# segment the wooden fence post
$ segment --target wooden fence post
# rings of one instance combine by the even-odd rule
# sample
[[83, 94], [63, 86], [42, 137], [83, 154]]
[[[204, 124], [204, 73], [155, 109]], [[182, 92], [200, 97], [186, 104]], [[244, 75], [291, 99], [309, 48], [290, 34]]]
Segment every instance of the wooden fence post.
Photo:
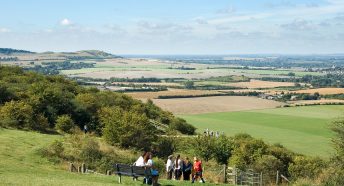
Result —
[[260, 186], [263, 186], [263, 173], [261, 171], [260, 176]]
[[107, 170], [106, 175], [111, 175], [111, 171], [109, 170]]
[[276, 186], [280, 185], [279, 184], [279, 171], [277, 169], [276, 180]]
[[84, 173], [86, 172], [86, 167], [84, 162], [81, 167], [82, 171], [81, 169], [81, 172]]
[[224, 183], [227, 183], [227, 168], [226, 164], [223, 165], [224, 171]]
[[69, 169], [71, 173], [72, 171], [73, 173], [73, 167], [74, 167], [73, 163], [70, 163]]

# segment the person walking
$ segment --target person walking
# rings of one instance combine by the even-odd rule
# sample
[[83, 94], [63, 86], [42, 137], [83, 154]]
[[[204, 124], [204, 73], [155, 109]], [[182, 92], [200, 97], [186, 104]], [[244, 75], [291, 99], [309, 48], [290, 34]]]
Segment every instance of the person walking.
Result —
[[183, 163], [181, 159], [180, 160], [180, 155], [177, 155], [175, 162], [175, 166], [174, 170], [175, 176], [175, 180], [180, 180], [182, 173], [183, 168], [182, 170]]
[[202, 183], [206, 183], [205, 182], [203, 178], [203, 174], [202, 176], [203, 172], [202, 165], [201, 159], [200, 161], [197, 157], [194, 157], [194, 163], [193, 165], [194, 175], [192, 179], [192, 183], [194, 183], [194, 181], [198, 178], [200, 178], [202, 182]]
[[173, 156], [171, 155], [169, 156], [168, 157], [168, 161], [167, 159], [166, 167], [167, 179], [170, 180], [172, 179], [173, 169], [174, 168], [173, 161], [172, 162]]
[[192, 171], [193, 166], [191, 162], [190, 162], [188, 157], [187, 156], [183, 162], [183, 180], [190, 180], [190, 176]]
[[88, 127], [85, 123], [84, 128], [84, 133], [86, 134], [88, 131]]

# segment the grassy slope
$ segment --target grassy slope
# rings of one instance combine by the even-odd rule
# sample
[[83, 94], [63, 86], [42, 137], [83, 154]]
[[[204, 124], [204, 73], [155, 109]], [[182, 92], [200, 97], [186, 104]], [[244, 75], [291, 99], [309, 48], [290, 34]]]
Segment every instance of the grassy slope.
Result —
[[[48, 135], [32, 132], [4, 129], [0, 129], [0, 185], [51, 185], [49, 186], [58, 185], [78, 185], [83, 186], [112, 185], [141, 185], [140, 181], [133, 182], [128, 176], [124, 178], [123, 184], [118, 184], [117, 179], [119, 178], [113, 176], [95, 175], [83, 175], [75, 173], [71, 173], [67, 171], [58, 165], [54, 165], [45, 159], [40, 157], [37, 153], [37, 149], [47, 145], [56, 139], [62, 138], [58, 135]], [[192, 185], [192, 183], [161, 180], [162, 185]], [[197, 183], [196, 185], [205, 185]], [[212, 184], [204, 184], [207, 185], [214, 185]]]
[[344, 112], [344, 106], [309, 106], [305, 107], [296, 107], [272, 109], [258, 110], [237, 112], [221, 113], [214, 113], [194, 115], [187, 115], [181, 116], [198, 128], [200, 133], [207, 128], [210, 130], [218, 131], [222, 131], [230, 135], [243, 132], [248, 133], [255, 137], [261, 138], [271, 143], [281, 143], [290, 149], [300, 153], [316, 156], [327, 157], [333, 152], [330, 140], [332, 134], [328, 127], [331, 121], [337, 117], [342, 116]]

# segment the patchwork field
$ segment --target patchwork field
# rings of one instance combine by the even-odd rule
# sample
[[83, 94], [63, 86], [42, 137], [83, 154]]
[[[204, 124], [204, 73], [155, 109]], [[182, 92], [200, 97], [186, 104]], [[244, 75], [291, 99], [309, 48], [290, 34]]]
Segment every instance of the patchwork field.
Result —
[[152, 92], [139, 92], [125, 93], [137, 99], [154, 99], [159, 97], [157, 96], [164, 96], [183, 95], [203, 95], [220, 93], [219, 91], [211, 90], [196, 90], [178, 89], [174, 89], [170, 88], [166, 91]]
[[313, 156], [329, 157], [333, 151], [331, 144], [332, 133], [327, 126], [336, 118], [343, 116], [344, 110], [344, 106], [334, 105], [336, 106], [323, 106], [315, 106], [295, 107], [268, 109], [246, 111], [234, 112], [214, 113], [191, 115], [182, 115], [180, 116], [192, 124], [197, 127], [199, 132], [204, 131], [207, 127], [210, 130], [224, 132], [227, 134], [232, 135], [245, 132], [253, 136], [267, 141], [271, 143], [279, 143], [296, 152]]
[[167, 99], [154, 99], [153, 102], [162, 108], [167, 110], [175, 114], [195, 114], [216, 112], [220, 112], [239, 111], [246, 110], [259, 109], [274, 108], [282, 105], [282, 103], [270, 100], [255, 98], [257, 97], [237, 96], [214, 96], [212, 97], [185, 98]]
[[225, 85], [231, 86], [244, 88], [248, 88], [252, 89], [257, 88], [268, 88], [283, 87], [287, 87], [294, 86], [295, 84], [291, 82], [278, 82], [266, 81], [256, 80], [252, 79], [250, 82], [246, 82], [230, 83], [229, 83]]
[[344, 94], [344, 88], [320, 88], [316, 89], [311, 89], [303, 90], [293, 91], [293, 93], [304, 93], [313, 94], [317, 92], [322, 95], [337, 94]]

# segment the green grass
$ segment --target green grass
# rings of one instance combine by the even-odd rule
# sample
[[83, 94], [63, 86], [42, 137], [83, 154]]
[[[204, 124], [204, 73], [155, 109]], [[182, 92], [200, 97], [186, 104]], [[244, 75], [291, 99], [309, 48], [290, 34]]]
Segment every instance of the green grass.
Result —
[[[60, 165], [55, 165], [36, 153], [38, 149], [47, 145], [56, 139], [60, 139], [62, 137], [58, 135], [49, 135], [32, 132], [4, 129], [0, 128], [0, 185], [32, 185], [36, 186], [43, 185], [47, 185], [51, 186], [58, 185], [78, 185], [83, 186], [112, 185], [142, 185], [140, 181], [133, 181], [128, 177], [124, 177], [123, 184], [118, 184], [118, 176], [110, 176], [90, 174], [80, 174], [67, 172], [67, 169]], [[190, 182], [183, 182], [160, 180], [161, 185], [192, 185]], [[215, 184], [203, 184], [197, 183], [193, 185], [213, 185]]]
[[343, 115], [344, 111], [344, 106], [315, 106], [295, 107], [257, 110], [236, 112], [220, 113], [214, 113], [194, 115], [185, 115], [181, 116], [190, 123], [197, 127], [199, 132], [203, 132], [207, 128], [214, 131], [222, 131], [229, 135], [233, 135], [239, 133], [248, 133], [254, 137], [259, 138], [271, 143], [279, 143], [296, 152], [308, 155], [314, 156], [329, 157], [334, 150], [331, 145], [331, 141], [332, 133], [329, 128], [329, 124], [335, 119]]

